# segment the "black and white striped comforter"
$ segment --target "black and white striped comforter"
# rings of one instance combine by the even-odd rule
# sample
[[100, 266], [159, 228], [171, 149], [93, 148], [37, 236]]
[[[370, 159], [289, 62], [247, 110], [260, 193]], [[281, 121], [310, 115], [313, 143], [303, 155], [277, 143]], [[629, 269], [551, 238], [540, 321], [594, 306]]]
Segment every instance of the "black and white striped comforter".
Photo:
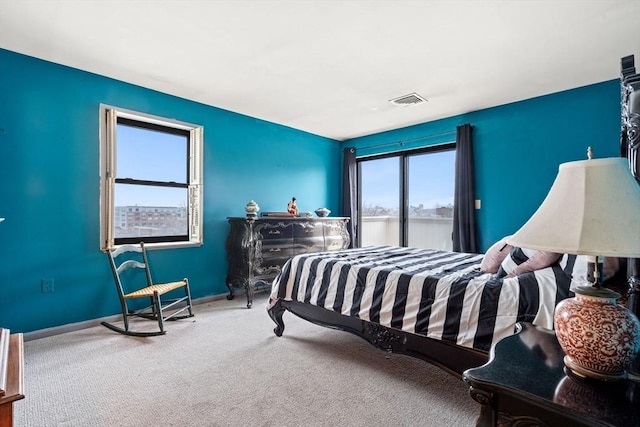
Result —
[[553, 329], [553, 314], [556, 303], [569, 296], [571, 279], [558, 265], [510, 278], [499, 279], [494, 275], [480, 273], [481, 255], [401, 247], [376, 246], [338, 251], [299, 255], [288, 261], [273, 284], [270, 299], [272, 305], [278, 299], [298, 301], [408, 332], [424, 335], [436, 339], [449, 341], [459, 345], [488, 351], [493, 343], [514, 333], [514, 326], [517, 321], [530, 322], [549, 329]]

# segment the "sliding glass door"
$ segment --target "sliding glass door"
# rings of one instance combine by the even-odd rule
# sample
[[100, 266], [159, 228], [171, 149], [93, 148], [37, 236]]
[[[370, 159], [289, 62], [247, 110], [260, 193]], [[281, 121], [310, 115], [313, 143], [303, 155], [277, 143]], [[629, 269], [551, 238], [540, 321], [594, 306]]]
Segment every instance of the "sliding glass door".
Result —
[[359, 177], [360, 189], [359, 193], [360, 233], [360, 246], [383, 245], [400, 246], [401, 185], [400, 174], [400, 160], [399, 156], [394, 156], [363, 161], [359, 162]]
[[452, 250], [452, 234], [455, 164], [455, 144], [358, 160], [359, 188], [360, 246], [381, 245], [407, 246], [446, 250]]
[[452, 251], [453, 212], [455, 165], [455, 150], [428, 153], [411, 155], [407, 156], [407, 168], [406, 172], [407, 186], [407, 204], [408, 208], [407, 219], [407, 246], [445, 250]]

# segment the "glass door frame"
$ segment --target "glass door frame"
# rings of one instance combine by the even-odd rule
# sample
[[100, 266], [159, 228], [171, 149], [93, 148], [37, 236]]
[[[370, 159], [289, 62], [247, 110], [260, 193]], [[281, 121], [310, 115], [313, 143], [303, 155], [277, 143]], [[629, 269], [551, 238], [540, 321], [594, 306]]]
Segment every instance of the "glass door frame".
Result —
[[400, 226], [398, 231], [399, 235], [399, 246], [407, 246], [409, 240], [408, 235], [409, 217], [408, 219], [409, 207], [408, 189], [409, 184], [408, 175], [408, 166], [410, 157], [417, 155], [428, 154], [446, 151], [456, 151], [456, 143], [452, 142], [412, 150], [391, 152], [377, 155], [368, 156], [356, 159], [358, 179], [357, 198], [357, 222], [358, 226], [357, 233], [360, 238], [360, 242], [362, 242], [362, 175], [362, 170], [361, 166], [362, 162], [397, 157], [399, 162], [399, 174], [400, 178], [399, 187], [399, 215]]

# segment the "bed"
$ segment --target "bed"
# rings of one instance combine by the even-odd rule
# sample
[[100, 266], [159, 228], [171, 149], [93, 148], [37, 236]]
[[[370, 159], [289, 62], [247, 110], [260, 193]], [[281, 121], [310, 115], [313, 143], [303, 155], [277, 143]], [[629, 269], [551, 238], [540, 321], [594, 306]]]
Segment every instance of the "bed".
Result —
[[[412, 355], [433, 363], [458, 376], [466, 369], [486, 362], [492, 344], [515, 332], [517, 322], [527, 322], [552, 329], [555, 304], [570, 295], [571, 275], [576, 264], [569, 256], [555, 260], [551, 265], [514, 275], [508, 275], [513, 269], [506, 268], [508, 260], [518, 266], [522, 261], [512, 261], [519, 248], [510, 248], [494, 272], [482, 272], [486, 255], [459, 253], [406, 247], [372, 246], [327, 253], [306, 254], [294, 257], [287, 262], [273, 285], [270, 297], [269, 314], [276, 324], [275, 333], [279, 336], [284, 332], [283, 313], [287, 310], [311, 322], [352, 332], [384, 350]], [[494, 248], [504, 250], [504, 243], [498, 241]]]
[[[586, 262], [584, 258], [559, 253], [554, 260], [547, 254], [526, 253], [523, 248], [510, 248], [505, 256], [503, 242], [497, 242], [484, 254], [471, 254], [412, 248], [381, 246], [351, 249], [328, 253], [305, 254], [294, 257], [287, 262], [273, 284], [269, 300], [268, 313], [276, 325], [274, 333], [280, 337], [285, 329], [283, 314], [287, 311], [316, 324], [353, 333], [384, 350], [421, 358], [459, 377], [467, 369], [487, 363], [491, 346], [504, 337], [516, 333], [522, 321], [553, 330], [553, 312], [558, 301], [573, 295], [570, 289], [572, 277], [585, 274]], [[622, 131], [621, 154], [628, 159], [632, 171], [639, 181], [640, 80], [633, 67], [633, 57], [622, 58]], [[640, 270], [638, 260], [628, 260], [629, 307], [638, 314], [640, 303]], [[491, 270], [482, 264], [493, 260]], [[497, 250], [503, 254], [499, 259], [493, 259]], [[531, 268], [519, 268], [529, 263]]]

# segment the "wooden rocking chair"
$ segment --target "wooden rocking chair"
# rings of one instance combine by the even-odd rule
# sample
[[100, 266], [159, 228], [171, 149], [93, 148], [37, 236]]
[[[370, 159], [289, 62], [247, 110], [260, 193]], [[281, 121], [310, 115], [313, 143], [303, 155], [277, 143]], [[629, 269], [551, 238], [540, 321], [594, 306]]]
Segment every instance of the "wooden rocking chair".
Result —
[[[124, 328], [105, 322], [100, 323], [106, 327], [121, 334], [136, 336], [153, 336], [165, 334], [164, 321], [193, 317], [192, 304], [190, 294], [188, 279], [184, 277], [181, 281], [158, 284], [153, 284], [144, 243], [134, 245], [123, 245], [107, 252], [123, 314]], [[158, 322], [158, 330], [147, 332], [129, 330], [129, 318], [134, 316], [154, 320]], [[124, 278], [125, 274], [129, 280], [134, 278], [124, 272], [131, 269], [144, 269], [146, 276], [146, 286], [133, 290], [129, 287], [124, 287], [123, 282], [130, 283]], [[130, 309], [127, 301], [140, 298], [148, 298], [150, 303], [147, 307], [140, 309]], [[165, 298], [165, 294], [183, 288], [184, 295], [175, 298]], [[125, 292], [126, 288], [130, 292]]]

